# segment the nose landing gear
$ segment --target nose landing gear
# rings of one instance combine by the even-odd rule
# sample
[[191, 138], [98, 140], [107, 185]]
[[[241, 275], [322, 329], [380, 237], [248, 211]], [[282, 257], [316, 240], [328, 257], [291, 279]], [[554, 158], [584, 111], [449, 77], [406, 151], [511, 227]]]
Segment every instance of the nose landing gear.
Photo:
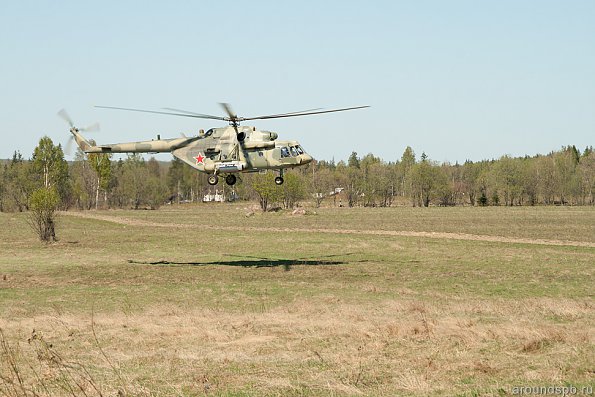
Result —
[[279, 174], [280, 175], [276, 177], [275, 180], [274, 179], [276, 185], [282, 185], [284, 181], [283, 176], [284, 172], [283, 169], [280, 169]]

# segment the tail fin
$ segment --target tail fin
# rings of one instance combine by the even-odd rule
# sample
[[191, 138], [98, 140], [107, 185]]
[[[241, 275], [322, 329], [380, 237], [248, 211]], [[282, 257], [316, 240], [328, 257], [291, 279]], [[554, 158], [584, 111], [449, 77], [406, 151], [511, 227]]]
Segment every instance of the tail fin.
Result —
[[73, 136], [75, 141], [80, 148], [83, 152], [88, 152], [94, 145], [83, 136], [76, 127], [71, 127], [70, 131]]

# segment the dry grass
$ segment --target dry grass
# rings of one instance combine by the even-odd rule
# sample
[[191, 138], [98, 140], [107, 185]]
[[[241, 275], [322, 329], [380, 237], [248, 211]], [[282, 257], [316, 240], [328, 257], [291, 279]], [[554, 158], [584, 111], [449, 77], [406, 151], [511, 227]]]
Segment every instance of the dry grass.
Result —
[[428, 394], [463, 392], [468, 388], [498, 388], [499, 382], [540, 382], [588, 381], [594, 342], [592, 330], [576, 327], [574, 323], [562, 324], [543, 323], [543, 312], [562, 311], [588, 322], [592, 311], [578, 301], [546, 302], [540, 299], [520, 304], [510, 302], [470, 303], [465, 301], [421, 303], [411, 296], [374, 305], [331, 304], [311, 301], [297, 302], [272, 310], [242, 314], [200, 309], [181, 310], [175, 306], [156, 306], [140, 313], [105, 313], [95, 319], [99, 342], [116, 366], [113, 370], [95, 344], [89, 317], [66, 315], [41, 316], [19, 322], [19, 331], [44, 328], [60, 346], [60, 350], [92, 367], [103, 368], [100, 379], [105, 394], [124, 389], [116, 374], [121, 372], [127, 386], [136, 393], [144, 389], [163, 394], [217, 392], [236, 390], [257, 394], [277, 393], [348, 394], [390, 395], [395, 393]]
[[[58, 244], [42, 247], [25, 228], [23, 216], [1, 214], [0, 273], [0, 326], [5, 344], [4, 358], [10, 351], [27, 390], [36, 388], [39, 395], [293, 395], [510, 395], [513, 385], [592, 385], [595, 368], [595, 306], [592, 290], [595, 251], [590, 247], [448, 239], [378, 234], [285, 233], [242, 230], [236, 207], [198, 207], [152, 212], [109, 212], [109, 216], [138, 221], [124, 224], [63, 216]], [[585, 212], [548, 231], [525, 231], [514, 238], [593, 242], [594, 238], [567, 234], [574, 222], [595, 224], [595, 211]], [[268, 214], [251, 217], [273, 228], [285, 223], [307, 230], [313, 221], [318, 228], [331, 228], [336, 213], [297, 217], [286, 214]], [[212, 230], [205, 234], [208, 216], [229, 220], [233, 230]], [[365, 230], [375, 230], [366, 210], [347, 215]], [[197, 228], [154, 226], [158, 224], [191, 223], [196, 220]], [[28, 395], [10, 392], [0, 376], [0, 396]], [[12, 373], [5, 360], [0, 362], [0, 375], [7, 379]], [[438, 219], [436, 229], [446, 233], [453, 232]], [[468, 219], [472, 223], [480, 209], [469, 208]], [[548, 208], [529, 217], [554, 216]], [[490, 228], [483, 228], [477, 234], [490, 235]], [[40, 345], [51, 353], [39, 356]], [[61, 360], [47, 361], [54, 353]], [[518, 224], [530, 222], [521, 217]]]

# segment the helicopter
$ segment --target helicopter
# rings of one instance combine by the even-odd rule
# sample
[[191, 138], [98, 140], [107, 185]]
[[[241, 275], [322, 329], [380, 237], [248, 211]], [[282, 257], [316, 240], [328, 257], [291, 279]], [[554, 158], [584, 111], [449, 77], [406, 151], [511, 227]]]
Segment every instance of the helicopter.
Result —
[[[68, 113], [63, 109], [57, 114], [70, 125], [71, 137], [84, 153], [153, 153], [170, 152], [174, 156], [197, 170], [208, 174], [207, 182], [211, 185], [218, 185], [219, 175], [224, 175], [226, 184], [233, 186], [237, 180], [236, 174], [250, 172], [266, 172], [266, 170], [276, 170], [279, 174], [274, 180], [276, 185], [283, 185], [284, 169], [297, 167], [310, 163], [313, 159], [296, 140], [279, 140], [276, 132], [261, 130], [251, 126], [241, 126], [240, 123], [246, 121], [293, 117], [346, 111], [366, 108], [370, 106], [362, 106], [325, 110], [320, 108], [294, 112], [251, 117], [238, 117], [228, 103], [220, 103], [228, 116], [217, 116], [166, 107], [161, 111], [105, 106], [94, 106], [100, 108], [225, 121], [229, 123], [228, 127], [212, 128], [206, 131], [200, 129], [198, 136], [188, 137], [182, 134], [180, 138], [162, 139], [159, 134], [156, 140], [98, 145], [92, 140], [88, 140], [80, 133], [93, 128], [76, 128]], [[99, 125], [93, 125], [95, 130]]]

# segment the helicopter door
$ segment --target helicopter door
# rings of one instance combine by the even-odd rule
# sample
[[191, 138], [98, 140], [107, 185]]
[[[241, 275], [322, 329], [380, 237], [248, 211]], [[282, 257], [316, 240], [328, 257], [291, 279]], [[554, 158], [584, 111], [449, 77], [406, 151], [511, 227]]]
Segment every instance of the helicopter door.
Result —
[[276, 160], [280, 160], [281, 158], [281, 148], [278, 148], [278, 147], [272, 150], [272, 158]]
[[248, 156], [247, 162], [254, 168], [261, 169], [259, 168], [264, 168], [267, 166], [267, 162], [264, 151], [260, 150], [261, 151], [251, 151], [247, 153], [247, 158]]

